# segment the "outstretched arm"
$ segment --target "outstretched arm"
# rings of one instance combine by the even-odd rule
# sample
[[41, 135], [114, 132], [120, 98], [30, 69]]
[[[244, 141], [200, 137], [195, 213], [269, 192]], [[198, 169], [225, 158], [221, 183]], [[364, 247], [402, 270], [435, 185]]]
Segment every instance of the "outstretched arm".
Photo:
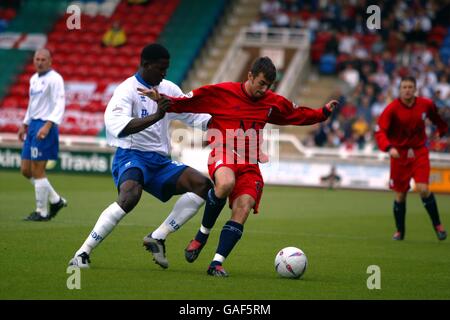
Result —
[[338, 100], [332, 100], [328, 102], [325, 106], [320, 109], [314, 109], [302, 106], [298, 106], [290, 101], [280, 96], [279, 97], [280, 100], [278, 104], [279, 108], [274, 108], [272, 113], [269, 118], [269, 122], [273, 124], [282, 125], [309, 125], [324, 121], [329, 117], [335, 108], [338, 103]]
[[213, 115], [217, 112], [217, 102], [214, 85], [207, 85], [194, 90], [189, 93], [177, 98], [173, 97], [169, 97], [160, 93], [154, 89], [138, 88], [139, 94], [146, 96], [153, 100], [158, 102], [162, 99], [166, 99], [170, 101], [170, 106], [167, 112], [182, 113], [207, 113]]

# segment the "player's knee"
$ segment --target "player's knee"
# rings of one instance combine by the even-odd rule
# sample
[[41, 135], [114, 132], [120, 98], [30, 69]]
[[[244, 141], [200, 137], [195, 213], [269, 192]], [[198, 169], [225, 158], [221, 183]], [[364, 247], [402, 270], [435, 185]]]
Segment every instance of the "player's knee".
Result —
[[235, 181], [234, 177], [225, 176], [227, 177], [223, 177], [219, 180], [216, 180], [215, 190], [216, 196], [220, 197], [218, 198], [223, 198], [229, 195], [233, 189], [235, 185]]
[[211, 180], [206, 177], [202, 177], [194, 181], [192, 191], [206, 200], [208, 192], [211, 188], [215, 187], [214, 186]]
[[117, 201], [119, 205], [125, 212], [129, 212], [136, 206], [140, 199], [142, 192], [142, 187], [137, 183], [133, 181], [127, 181], [120, 186], [119, 196]]
[[236, 206], [233, 210], [232, 216], [231, 220], [232, 220], [241, 224], [244, 224], [248, 217], [251, 209], [251, 207], [243, 205], [244, 206]]
[[21, 168], [21, 173], [24, 177], [28, 179], [32, 178], [32, 173], [30, 168], [22, 167]]
[[401, 203], [406, 201], [406, 199], [407, 193], [397, 192], [396, 195], [395, 199], [396, 201]]
[[420, 197], [423, 198], [428, 198], [430, 194], [430, 190], [429, 192], [428, 188], [420, 190], [419, 191]]

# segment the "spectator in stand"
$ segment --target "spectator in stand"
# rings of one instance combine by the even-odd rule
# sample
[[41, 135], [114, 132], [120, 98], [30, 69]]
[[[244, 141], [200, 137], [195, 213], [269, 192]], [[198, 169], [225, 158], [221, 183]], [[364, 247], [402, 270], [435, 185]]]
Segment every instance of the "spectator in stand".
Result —
[[353, 123], [352, 128], [353, 135], [356, 142], [358, 146], [358, 149], [363, 149], [365, 145], [365, 136], [369, 131], [369, 125], [364, 116], [363, 115], [359, 115], [356, 121]]
[[338, 48], [340, 53], [352, 54], [350, 53], [352, 53], [357, 42], [356, 38], [347, 30], [346, 30], [340, 39]]
[[353, 67], [350, 63], [346, 65], [345, 69], [341, 72], [340, 77], [343, 80], [349, 85], [352, 89], [355, 88], [359, 81], [360, 77], [359, 72], [355, 69]]
[[102, 45], [106, 47], [118, 47], [122, 46], [126, 43], [127, 39], [126, 34], [124, 30], [118, 21], [115, 21], [111, 27], [103, 36], [102, 41]]
[[258, 16], [258, 20], [254, 21], [250, 26], [249, 30], [251, 34], [257, 36], [263, 33], [267, 32], [267, 31], [269, 27], [269, 23], [265, 20], [264, 19], [262, 15], [261, 14]]
[[377, 120], [380, 115], [386, 106], [387, 104], [386, 98], [384, 94], [382, 93], [378, 93], [376, 101], [372, 104], [371, 109], [371, 111], [372, 119]]
[[269, 21], [273, 21], [277, 13], [279, 13], [281, 9], [281, 7], [280, 3], [276, 0], [265, 0], [261, 3], [260, 12], [263, 15], [264, 19], [268, 19]]
[[372, 114], [371, 110], [372, 100], [372, 96], [368, 96], [364, 95], [361, 98], [359, 103], [357, 107], [357, 113], [358, 117], [363, 117], [364, 119], [368, 124], [372, 122]]
[[439, 92], [439, 94], [438, 98], [445, 100], [449, 95], [450, 93], [450, 84], [449, 84], [447, 75], [443, 74], [439, 77], [439, 81], [434, 87], [435, 92]]

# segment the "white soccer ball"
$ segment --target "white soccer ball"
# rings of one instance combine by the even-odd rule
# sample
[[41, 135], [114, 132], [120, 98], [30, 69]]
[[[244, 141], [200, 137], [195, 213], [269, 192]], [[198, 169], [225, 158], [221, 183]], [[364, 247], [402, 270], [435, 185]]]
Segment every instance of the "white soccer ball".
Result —
[[301, 249], [294, 247], [286, 247], [279, 251], [275, 258], [275, 269], [280, 276], [287, 278], [300, 278], [305, 272], [308, 264], [307, 257]]

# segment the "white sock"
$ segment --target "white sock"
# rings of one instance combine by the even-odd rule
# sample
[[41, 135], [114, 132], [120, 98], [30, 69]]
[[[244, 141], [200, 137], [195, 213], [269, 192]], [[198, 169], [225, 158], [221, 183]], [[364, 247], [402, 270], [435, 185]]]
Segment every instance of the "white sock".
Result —
[[225, 259], [225, 257], [221, 255], [216, 253], [213, 259], [213, 261], [217, 261], [221, 263], [223, 263]]
[[182, 195], [175, 204], [172, 211], [166, 219], [152, 234], [152, 238], [157, 239], [166, 239], [169, 233], [175, 232], [177, 230], [196, 214], [200, 207], [204, 204], [205, 200], [191, 191]]
[[114, 228], [126, 214], [124, 210], [115, 202], [104, 210], [98, 219], [93, 229], [83, 244], [80, 248], [75, 255], [76, 256], [84, 252], [88, 254], [104, 239], [107, 237]]
[[47, 185], [46, 181], [45, 183], [46, 178], [42, 178], [44, 179], [36, 179], [34, 180], [36, 204], [36, 211], [39, 212], [42, 217], [47, 217], [49, 213], [48, 214], [48, 209], [47, 205], [48, 203], [49, 191]]
[[44, 180], [46, 184], [49, 191], [49, 199], [50, 203], [54, 204], [60, 201], [60, 198], [59, 194], [55, 191], [50, 183], [47, 178], [43, 178], [42, 180]]

